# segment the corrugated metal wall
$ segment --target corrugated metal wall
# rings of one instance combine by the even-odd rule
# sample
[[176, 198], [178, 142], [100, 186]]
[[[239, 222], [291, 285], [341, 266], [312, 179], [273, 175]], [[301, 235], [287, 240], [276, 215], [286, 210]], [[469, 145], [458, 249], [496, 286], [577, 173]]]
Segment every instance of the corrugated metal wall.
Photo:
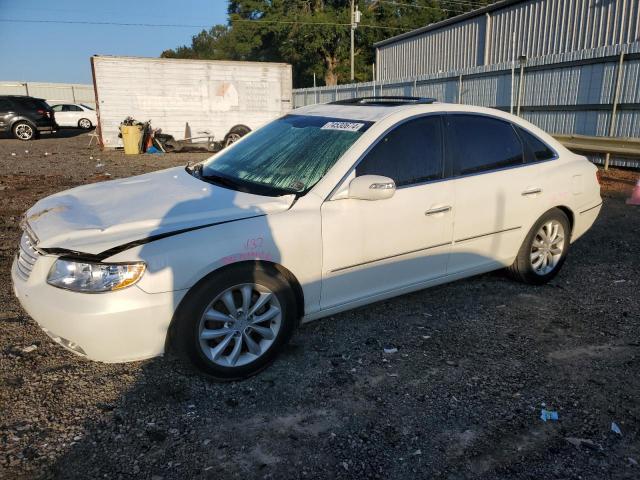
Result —
[[[378, 79], [387, 80], [506, 62], [521, 55], [533, 58], [592, 48], [632, 43], [640, 40], [640, 0], [529, 0], [502, 7], [490, 7], [481, 10], [477, 16], [438, 27], [434, 25], [423, 33], [400, 35], [397, 40], [389, 39], [377, 47], [377, 64]], [[512, 45], [515, 32], [515, 51]]]
[[400, 40], [388, 46], [379, 48], [379, 56], [378, 77], [382, 79], [410, 77], [418, 74], [433, 73], [465, 68], [483, 64], [483, 58], [485, 31], [485, 17], [479, 17], [438, 29], [419, 36]]
[[[593, 136], [608, 136], [621, 51], [624, 50], [620, 95], [617, 104], [618, 108], [613, 136], [640, 138], [640, 41], [630, 45], [604, 47], [547, 56], [529, 60], [524, 67], [522, 95], [520, 99], [522, 117], [550, 133], [561, 134], [577, 134]], [[368, 95], [399, 95], [432, 97], [444, 102], [472, 104], [509, 110], [511, 98], [511, 63], [497, 64], [375, 83], [365, 83], [294, 90], [294, 107]], [[519, 95], [519, 66], [515, 71], [514, 94], [514, 114]], [[640, 161], [629, 161], [617, 158], [611, 164], [640, 166]]]
[[49, 83], [31, 82], [22, 82], [0, 81], [0, 95], [27, 95], [44, 99], [51, 105], [58, 103], [80, 103], [95, 108], [95, 100], [94, 89], [92, 85], [84, 84]]

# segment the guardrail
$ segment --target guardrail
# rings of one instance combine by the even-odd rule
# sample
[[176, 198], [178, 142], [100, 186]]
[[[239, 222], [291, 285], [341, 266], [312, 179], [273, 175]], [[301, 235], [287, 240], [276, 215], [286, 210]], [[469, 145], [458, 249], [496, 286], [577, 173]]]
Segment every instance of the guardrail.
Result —
[[569, 149], [581, 152], [596, 153], [601, 153], [606, 154], [604, 165], [608, 170], [610, 155], [621, 155], [631, 157], [640, 157], [640, 138], [635, 138], [613, 137], [597, 136], [553, 134], [553, 137]]

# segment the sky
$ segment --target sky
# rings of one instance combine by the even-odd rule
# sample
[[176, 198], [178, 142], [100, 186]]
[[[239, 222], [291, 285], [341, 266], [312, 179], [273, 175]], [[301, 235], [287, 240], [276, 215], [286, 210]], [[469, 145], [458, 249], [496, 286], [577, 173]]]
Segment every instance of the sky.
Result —
[[[226, 23], [227, 0], [19, 0], [0, 0], [0, 81], [23, 81], [77, 83], [92, 83], [89, 57], [95, 54], [158, 57], [163, 50], [191, 44], [191, 37], [203, 29], [196, 26], [210, 26], [220, 23]], [[191, 25], [195, 27], [155, 27], [75, 24], [3, 22], [2, 19], [21, 20], [75, 21]]]

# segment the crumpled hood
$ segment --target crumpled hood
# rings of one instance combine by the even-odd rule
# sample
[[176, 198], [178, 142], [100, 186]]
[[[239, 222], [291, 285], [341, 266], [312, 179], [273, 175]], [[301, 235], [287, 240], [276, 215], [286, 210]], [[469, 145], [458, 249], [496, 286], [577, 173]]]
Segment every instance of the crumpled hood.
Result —
[[288, 209], [293, 202], [294, 196], [269, 197], [239, 192], [207, 183], [193, 177], [182, 166], [134, 177], [86, 185], [52, 195], [37, 202], [26, 214], [27, 223], [37, 238], [37, 248], [59, 248], [91, 254], [97, 254], [124, 244], [185, 229], [283, 211]]

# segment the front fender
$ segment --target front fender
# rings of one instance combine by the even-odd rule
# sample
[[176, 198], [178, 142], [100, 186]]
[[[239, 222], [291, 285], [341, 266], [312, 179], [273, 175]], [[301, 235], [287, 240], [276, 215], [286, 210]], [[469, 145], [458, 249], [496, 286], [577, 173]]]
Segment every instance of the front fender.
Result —
[[321, 237], [319, 212], [289, 210], [281, 213], [245, 219], [183, 233], [147, 243], [117, 254], [104, 260], [114, 262], [145, 261], [147, 270], [137, 286], [149, 294], [189, 289], [205, 276], [221, 268], [235, 263], [258, 260], [281, 265], [294, 276], [302, 288], [305, 300], [305, 313], [319, 310], [321, 267]]

